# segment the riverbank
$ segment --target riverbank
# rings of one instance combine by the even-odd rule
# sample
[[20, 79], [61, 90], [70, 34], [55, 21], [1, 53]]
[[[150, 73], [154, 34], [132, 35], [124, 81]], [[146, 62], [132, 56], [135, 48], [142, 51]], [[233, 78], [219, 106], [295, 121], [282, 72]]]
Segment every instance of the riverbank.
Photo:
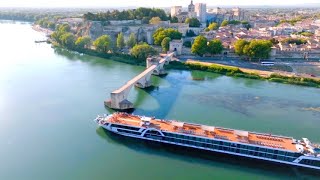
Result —
[[[189, 70], [197, 70], [211, 72], [220, 74], [230, 76], [245, 78], [256, 79], [267, 80], [280, 83], [297, 85], [313, 87], [320, 88], [320, 78], [316, 78], [298, 77], [291, 74], [285, 73], [276, 73], [268, 71], [259, 70], [253, 69], [241, 68], [234, 66], [225, 65], [213, 63], [190, 60], [185, 61], [187, 62], [171, 62], [167, 67], [168, 69]], [[115, 61], [129, 64], [134, 65], [142, 66], [146, 66], [145, 60], [135, 58], [128, 54], [116, 53], [109, 53], [99, 52], [93, 49], [88, 49], [68, 48], [69, 49], [81, 53], [102, 58], [111, 59]], [[52, 42], [53, 46], [59, 48], [67, 48], [60, 45], [55, 42]]]
[[241, 68], [233, 66], [223, 65], [214, 63], [202, 62], [190, 60], [189, 60], [187, 61], [186, 61], [185, 65], [191, 69], [196, 70], [202, 70], [216, 73], [223, 74], [229, 76], [241, 77], [245, 78], [256, 79], [266, 80], [287, 84], [291, 84], [305, 86], [320, 88], [320, 78], [313, 77], [307, 78], [309, 77], [300, 77], [296, 76], [292, 73], [279, 72], [275, 73], [276, 72], [258, 70], [243, 68]]

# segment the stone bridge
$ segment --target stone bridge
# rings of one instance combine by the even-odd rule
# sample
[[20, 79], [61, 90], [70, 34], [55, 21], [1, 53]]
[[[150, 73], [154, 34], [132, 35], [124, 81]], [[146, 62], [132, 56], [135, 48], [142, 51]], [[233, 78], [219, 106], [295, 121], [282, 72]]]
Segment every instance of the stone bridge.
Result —
[[133, 104], [129, 101], [127, 99], [129, 93], [131, 89], [134, 85], [140, 88], [146, 88], [151, 86], [151, 76], [152, 74], [157, 75], [162, 75], [166, 73], [164, 70], [164, 64], [168, 64], [172, 59], [174, 53], [164, 55], [162, 58], [156, 57], [147, 58], [146, 62], [147, 66], [147, 68], [141, 73], [130, 80], [124, 85], [111, 93], [111, 99], [108, 100], [104, 102], [106, 106], [113, 109], [122, 110], [132, 109], [133, 108]]

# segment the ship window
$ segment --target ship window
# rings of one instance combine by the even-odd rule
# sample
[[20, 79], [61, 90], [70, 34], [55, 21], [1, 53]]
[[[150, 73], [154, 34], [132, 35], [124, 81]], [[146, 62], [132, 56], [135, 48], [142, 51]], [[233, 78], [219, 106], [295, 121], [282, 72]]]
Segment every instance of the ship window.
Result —
[[273, 159], [277, 159], [277, 155], [273, 155], [272, 159], [273, 157]]
[[228, 151], [229, 151], [229, 148], [227, 147], [223, 147], [223, 150]]
[[259, 151], [262, 152], [266, 152], [266, 149], [264, 148], [259, 148]]
[[318, 167], [320, 167], [320, 161], [314, 161], [314, 165]]
[[245, 149], [247, 149], [247, 146], [245, 145], [240, 145], [240, 148]]
[[241, 151], [238, 149], [236, 149], [236, 153], [239, 153]]
[[268, 149], [268, 153], [273, 153], [273, 150], [272, 149]]
[[217, 145], [213, 145], [213, 149], [217, 149], [219, 147]]
[[258, 152], [254, 152], [254, 156], [258, 156], [259, 153]]
[[278, 156], [278, 158], [276, 159], [283, 160], [284, 160], [284, 156]]
[[281, 155], [285, 155], [285, 152], [283, 151], [278, 151], [278, 154]]
[[272, 154], [266, 154], [267, 159], [268, 158], [272, 158]]
[[278, 150], [274, 150], [274, 154], [278, 154]]
[[265, 157], [266, 155], [266, 153], [259, 153], [260, 158], [261, 157]]
[[254, 153], [254, 151], [249, 151], [249, 155], [253, 155]]
[[226, 142], [224, 142], [222, 143], [226, 146], [230, 146], [230, 143]]
[[249, 152], [246, 150], [241, 150], [241, 152], [240, 150], [241, 154], [247, 154]]

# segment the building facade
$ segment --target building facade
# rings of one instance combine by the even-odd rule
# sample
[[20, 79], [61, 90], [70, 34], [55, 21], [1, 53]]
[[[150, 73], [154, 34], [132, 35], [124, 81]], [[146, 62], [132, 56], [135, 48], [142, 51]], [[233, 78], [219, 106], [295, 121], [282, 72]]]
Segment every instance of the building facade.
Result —
[[182, 11], [182, 6], [172, 6], [171, 9], [171, 17], [173, 17], [179, 15]]
[[200, 22], [206, 22], [206, 12], [207, 14], [206, 9], [206, 4], [204, 3], [196, 3], [195, 6], [195, 11]]

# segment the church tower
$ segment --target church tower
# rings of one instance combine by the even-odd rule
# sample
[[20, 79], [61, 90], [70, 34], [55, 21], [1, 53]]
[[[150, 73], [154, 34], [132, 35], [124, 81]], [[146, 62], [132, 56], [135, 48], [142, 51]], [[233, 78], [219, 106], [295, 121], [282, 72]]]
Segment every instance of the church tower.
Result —
[[188, 7], [188, 11], [189, 13], [192, 12], [190, 13], [195, 12], [195, 5], [193, 4], [193, 0], [191, 0], [190, 6], [189, 4]]

